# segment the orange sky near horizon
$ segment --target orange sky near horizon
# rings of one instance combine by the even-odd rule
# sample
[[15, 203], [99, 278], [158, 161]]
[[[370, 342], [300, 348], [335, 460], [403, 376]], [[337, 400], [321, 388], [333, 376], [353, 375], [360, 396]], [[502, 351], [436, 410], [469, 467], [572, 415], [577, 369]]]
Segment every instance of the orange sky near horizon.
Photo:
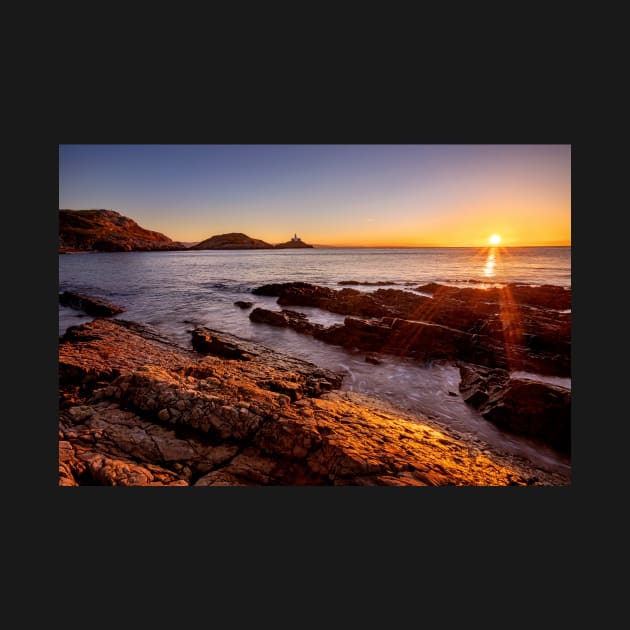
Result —
[[238, 231], [273, 244], [289, 240], [295, 232], [305, 242], [314, 245], [384, 247], [486, 247], [492, 234], [499, 234], [502, 246], [571, 245], [571, 145], [60, 145], [59, 207], [71, 209], [106, 208], [116, 210], [147, 229], [158, 231], [179, 242], [198, 242], [218, 234]]
[[447, 209], [427, 217], [415, 217], [413, 207], [396, 209], [396, 220], [389, 220], [386, 212], [381, 216], [376, 212], [362, 218], [350, 220], [338, 218], [332, 231], [329, 224], [322, 226], [317, 211], [301, 216], [293, 232], [280, 232], [265, 221], [265, 212], [260, 212], [258, 217], [253, 214], [246, 219], [234, 220], [239, 214], [226, 211], [225, 217], [215, 214], [213, 222], [200, 232], [198, 224], [187, 226], [166, 219], [159, 227], [150, 227], [174, 239], [187, 242], [200, 241], [216, 234], [238, 231], [273, 244], [289, 240], [295, 231], [308, 244], [355, 247], [487, 247], [491, 234], [498, 234], [501, 238], [501, 246], [571, 246], [571, 211], [569, 202], [555, 204], [541, 200], [516, 202], [510, 199], [494, 201], [490, 206], [486, 201]]

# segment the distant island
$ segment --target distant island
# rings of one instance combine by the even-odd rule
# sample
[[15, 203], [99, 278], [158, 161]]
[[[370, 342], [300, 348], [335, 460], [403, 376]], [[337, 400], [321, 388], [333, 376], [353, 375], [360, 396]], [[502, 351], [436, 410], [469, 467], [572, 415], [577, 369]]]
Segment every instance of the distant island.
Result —
[[299, 248], [313, 248], [314, 245], [304, 243], [295, 233], [294, 237], [290, 240], [286, 242], [274, 245], [274, 249]]
[[295, 233], [293, 238], [286, 242], [274, 245], [268, 243], [259, 239], [254, 239], [243, 233], [227, 233], [213, 236], [189, 248], [194, 250], [255, 249], [276, 249], [299, 248], [313, 248], [313, 245], [305, 244]]
[[210, 237], [188, 248], [194, 250], [251, 249], [273, 249], [273, 246], [259, 239], [252, 238], [242, 233], [227, 233]]
[[103, 209], [77, 210], [59, 209], [59, 253], [83, 252], [87, 251], [102, 252], [178, 250], [235, 250], [268, 249], [311, 248], [315, 246], [303, 242], [295, 233], [292, 239], [283, 243], [271, 244], [242, 233], [230, 233], [215, 235], [193, 244], [174, 241], [163, 234], [143, 228], [134, 221], [116, 211]]

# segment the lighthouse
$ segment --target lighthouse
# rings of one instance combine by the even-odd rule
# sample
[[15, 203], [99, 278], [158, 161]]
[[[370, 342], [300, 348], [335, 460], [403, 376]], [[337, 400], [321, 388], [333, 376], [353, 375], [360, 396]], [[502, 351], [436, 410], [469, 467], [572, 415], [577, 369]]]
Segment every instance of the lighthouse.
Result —
[[294, 233], [294, 237], [292, 238], [292, 242], [298, 242], [300, 240], [297, 235], [297, 233]]

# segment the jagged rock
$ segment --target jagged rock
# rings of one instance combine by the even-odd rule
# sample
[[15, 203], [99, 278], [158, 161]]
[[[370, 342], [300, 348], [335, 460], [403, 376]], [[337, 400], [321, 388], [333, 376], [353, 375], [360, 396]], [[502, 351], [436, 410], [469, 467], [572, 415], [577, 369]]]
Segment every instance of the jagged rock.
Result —
[[288, 317], [286, 316], [286, 312], [276, 312], [258, 307], [249, 314], [249, 320], [259, 323], [263, 323], [274, 326], [281, 327], [288, 327]]
[[313, 324], [309, 322], [307, 317], [302, 313], [286, 309], [279, 312], [272, 311], [258, 307], [251, 312], [249, 316], [251, 321], [279, 327], [288, 327], [292, 328], [298, 332], [306, 334], [312, 334], [325, 328], [320, 324]]
[[[310, 306], [360, 319], [371, 318], [384, 324], [395, 319], [412, 323], [397, 325], [405, 328], [393, 340], [369, 338], [368, 345], [356, 344], [361, 349], [386, 352], [386, 346], [394, 347], [397, 354], [416, 353], [419, 349], [414, 334], [436, 333], [422, 327], [428, 324], [436, 324], [443, 327], [442, 337], [459, 338], [462, 344], [453, 358], [485, 365], [568, 377], [571, 367], [571, 314], [554, 310], [570, 303], [571, 291], [560, 287], [530, 287], [514, 284], [500, 289], [458, 288], [432, 283], [416, 287], [419, 292], [431, 293], [433, 297], [397, 289], [380, 289], [370, 292], [348, 289], [336, 290], [303, 282], [264, 285], [253, 290], [255, 294], [277, 296], [280, 306]], [[311, 331], [322, 340], [347, 346], [352, 345], [352, 331], [337, 326], [324, 330], [316, 329]], [[402, 339], [403, 333], [409, 334], [410, 344]], [[387, 338], [390, 332], [380, 329]], [[445, 328], [456, 332], [446, 333]]]
[[253, 306], [253, 302], [247, 301], [243, 301], [240, 300], [233, 303], [240, 308], [244, 309], [248, 309], [252, 307]]
[[[60, 397], [59, 440], [59, 485], [503, 485], [532, 483], [533, 474], [496, 456], [473, 452], [471, 445], [430, 425], [426, 419], [407, 417], [369, 397], [334, 390], [342, 384], [340, 375], [233, 336], [206, 329], [207, 335], [251, 358], [246, 361], [201, 354], [164, 340], [151, 329], [120, 320], [98, 319], [76, 328], [72, 336], [62, 338], [59, 343], [60, 391], [73, 394]], [[537, 485], [565, 485], [567, 480], [536, 470]]]
[[477, 365], [461, 364], [459, 368], [460, 374], [460, 379], [459, 390], [465, 402], [478, 409], [482, 407], [494, 393], [501, 390], [508, 382], [510, 375], [507, 370], [497, 368], [493, 369]]
[[194, 349], [205, 354], [211, 354], [230, 359], [249, 360], [251, 357], [234, 343], [222, 339], [202, 328], [198, 327], [192, 331], [192, 345]]

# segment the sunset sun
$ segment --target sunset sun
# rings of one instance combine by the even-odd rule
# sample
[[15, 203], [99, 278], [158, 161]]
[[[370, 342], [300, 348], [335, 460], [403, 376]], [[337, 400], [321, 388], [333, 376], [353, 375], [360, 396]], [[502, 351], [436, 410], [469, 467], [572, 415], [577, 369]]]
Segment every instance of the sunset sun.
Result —
[[489, 238], [489, 243], [492, 245], [496, 245], [500, 243], [501, 239], [500, 235], [496, 234], [492, 234]]

